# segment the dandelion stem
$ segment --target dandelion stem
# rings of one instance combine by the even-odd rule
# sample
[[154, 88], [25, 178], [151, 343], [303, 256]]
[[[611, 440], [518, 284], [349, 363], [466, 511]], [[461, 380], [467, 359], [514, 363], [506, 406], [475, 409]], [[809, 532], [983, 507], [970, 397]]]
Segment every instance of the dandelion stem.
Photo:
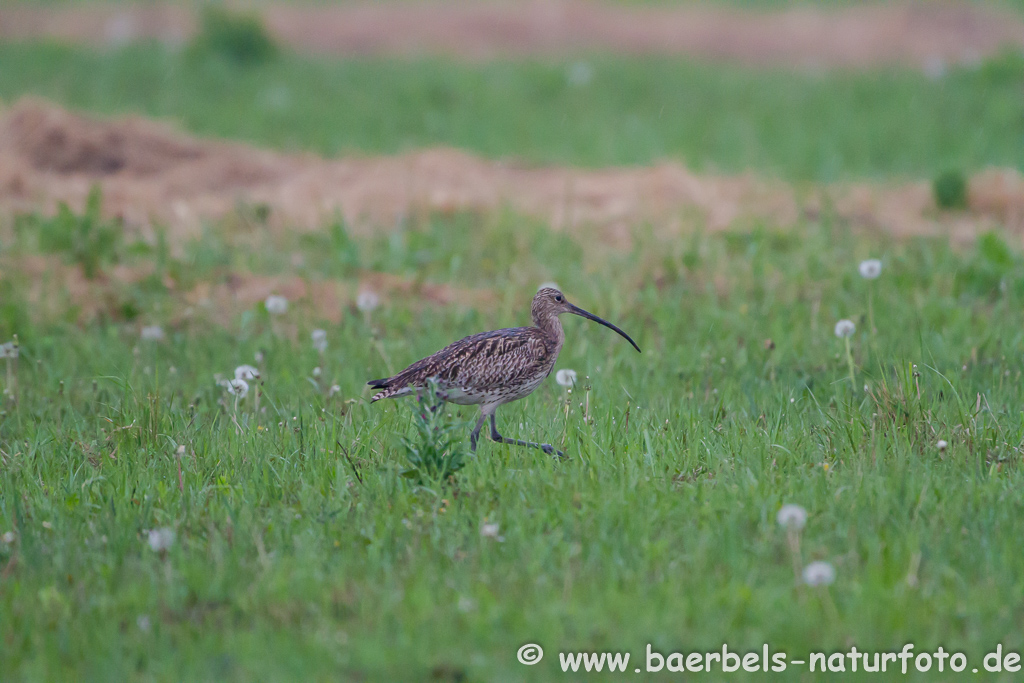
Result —
[[232, 420], [236, 427], [237, 431], [239, 434], [243, 433], [243, 429], [237, 419], [238, 406], [240, 395], [236, 392], [234, 402], [234, 409], [232, 415]]
[[848, 365], [851, 384], [851, 392], [856, 393], [855, 367], [852, 355], [850, 337], [844, 337], [846, 357]]
[[826, 611], [833, 623], [838, 623], [839, 619], [838, 611], [832, 598], [829, 590], [827, 586], [820, 586], [819, 589], [822, 596], [822, 601], [825, 605]]
[[802, 562], [800, 550], [800, 530], [793, 526], [787, 528], [787, 539], [791, 554], [794, 572], [795, 581], [798, 587], [801, 583]]
[[873, 311], [873, 290], [874, 288], [873, 281], [868, 281], [868, 318], [869, 330], [872, 336], [873, 337], [877, 331], [875, 325]]

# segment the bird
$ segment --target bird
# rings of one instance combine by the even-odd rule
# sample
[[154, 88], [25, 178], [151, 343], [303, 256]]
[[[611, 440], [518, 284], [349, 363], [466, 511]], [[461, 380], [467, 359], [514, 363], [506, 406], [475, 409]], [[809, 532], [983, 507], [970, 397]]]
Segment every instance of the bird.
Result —
[[475, 453], [484, 422], [490, 419], [490, 438], [494, 442], [540, 449], [550, 455], [565, 456], [551, 445], [505, 437], [497, 431], [495, 413], [500, 406], [524, 398], [533, 392], [552, 371], [565, 340], [564, 332], [559, 316], [567, 312], [593, 321], [613, 330], [624, 338], [640, 353], [640, 348], [632, 338], [617, 326], [569, 302], [561, 291], [552, 287], [541, 287], [533, 298], [531, 308], [533, 326], [500, 329], [468, 336], [412, 364], [394, 376], [370, 381], [367, 385], [378, 391], [370, 402], [421, 393], [433, 384], [441, 400], [461, 405], [480, 405], [480, 415], [470, 436], [471, 452]]

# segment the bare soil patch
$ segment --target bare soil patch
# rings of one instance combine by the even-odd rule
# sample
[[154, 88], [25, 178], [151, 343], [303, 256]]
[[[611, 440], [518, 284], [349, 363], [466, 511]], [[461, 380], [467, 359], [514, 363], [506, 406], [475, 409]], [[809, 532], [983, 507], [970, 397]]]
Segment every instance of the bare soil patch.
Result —
[[[312, 279], [291, 275], [269, 275], [240, 271], [223, 272], [188, 288], [181, 288], [170, 278], [164, 282], [169, 292], [170, 309], [164, 319], [173, 326], [210, 325], [231, 326], [242, 312], [258, 307], [272, 294], [285, 296], [293, 307], [310, 320], [338, 324], [345, 315], [358, 316], [356, 301], [359, 292], [369, 290], [378, 295], [383, 303], [398, 299], [403, 305], [488, 307], [496, 302], [494, 292], [482, 289], [460, 288], [408, 279], [392, 274], [368, 271], [350, 279]], [[33, 315], [38, 319], [62, 319], [72, 310], [78, 323], [84, 324], [100, 318], [117, 319], [123, 315], [126, 288], [154, 275], [154, 268], [116, 265], [90, 280], [78, 265], [65, 263], [59, 256], [36, 254], [13, 259], [0, 257], [0, 278], [16, 273], [21, 280], [31, 283], [27, 293]]]
[[[558, 55], [597, 51], [637, 54], [675, 54], [761, 66], [774, 64], [816, 68], [839, 67], [858, 68], [898, 62], [939, 70], [946, 64], [975, 61], [1007, 45], [1024, 46], [1024, 21], [1014, 12], [978, 3], [946, 1], [875, 3], [836, 8], [799, 6], [780, 10], [748, 11], [699, 4], [631, 7], [591, 0], [551, 0], [472, 2], [461, 0], [420, 0], [408, 2], [351, 2], [329, 5], [303, 5], [269, 2], [248, 4], [262, 13], [271, 32], [284, 43], [299, 51], [343, 55], [389, 55], [444, 54], [478, 59], [504, 55]], [[94, 4], [63, 7], [0, 7], [0, 38], [45, 37], [110, 45], [146, 38], [181, 44], [196, 31], [196, 8], [159, 2], [134, 4]]]
[[855, 228], [905, 235], [948, 233], [964, 239], [996, 225], [1024, 233], [1024, 177], [1009, 169], [988, 170], [971, 179], [968, 212], [944, 213], [935, 210], [928, 182], [843, 184], [795, 186], [749, 174], [736, 176], [697, 175], [678, 163], [666, 162], [655, 166], [596, 170], [528, 166], [511, 162], [486, 160], [455, 149], [437, 148], [401, 155], [327, 160], [311, 155], [278, 154], [235, 143], [201, 140], [177, 132], [166, 125], [134, 117], [105, 120], [83, 117], [37, 99], [25, 99], [0, 114], [0, 213], [54, 211], [59, 201], [81, 210], [93, 184], [101, 185], [106, 213], [120, 217], [129, 227], [146, 232], [156, 223], [167, 227], [172, 240], [198, 235], [205, 223], [217, 222], [256, 206], [266, 210], [271, 230], [317, 230], [340, 215], [357, 235], [391, 229], [411, 217], [432, 213], [512, 211], [543, 220], [556, 230], [565, 230], [616, 246], [628, 244], [637, 229], [651, 229], [664, 238], [696, 229], [742, 228], [756, 223], [784, 227], [829, 210]]

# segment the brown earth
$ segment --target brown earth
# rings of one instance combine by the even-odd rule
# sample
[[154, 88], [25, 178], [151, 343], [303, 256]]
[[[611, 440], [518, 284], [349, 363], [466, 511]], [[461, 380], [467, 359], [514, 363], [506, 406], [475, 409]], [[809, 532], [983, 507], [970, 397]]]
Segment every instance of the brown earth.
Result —
[[[293, 307], [317, 322], [340, 323], [344, 315], [361, 315], [355, 304], [359, 291], [370, 290], [384, 300], [401, 300], [404, 305], [466, 306], [487, 308], [495, 303], [494, 293], [488, 290], [460, 288], [411, 280], [387, 273], [365, 272], [350, 280], [332, 279], [306, 279], [292, 275], [265, 275], [231, 270], [187, 289], [180, 288], [172, 279], [164, 280], [172, 301], [164, 321], [173, 327], [214, 323], [224, 326], [233, 324], [239, 314], [260, 305], [272, 294], [285, 296]], [[13, 273], [31, 285], [27, 290], [27, 300], [36, 319], [65, 319], [69, 310], [75, 311], [77, 322], [86, 323], [103, 316], [116, 318], [121, 315], [126, 285], [136, 284], [153, 275], [154, 268], [117, 265], [104, 271], [94, 278], [87, 278], [79, 266], [66, 263], [58, 255], [19, 255], [17, 261], [0, 257], [0, 279]], [[285, 330], [294, 336], [295, 330]]]
[[[599, 51], [640, 54], [675, 54], [761, 66], [775, 64], [814, 68], [841, 67], [857, 68], [889, 63], [908, 63], [936, 73], [953, 63], [975, 62], [1007, 45], [1024, 47], [1024, 19], [1007, 9], [970, 2], [946, 0], [858, 4], [839, 8], [798, 6], [777, 10], [750, 11], [696, 3], [665, 6], [627, 6], [590, 0], [531, 0], [527, 2], [447, 0], [414, 0], [407, 2], [350, 2], [328, 5], [264, 2], [234, 3], [260, 11], [275, 38], [299, 51], [347, 55], [409, 55], [438, 53], [479, 59], [502, 55], [555, 55]], [[195, 6], [157, 2], [133, 4], [92, 4], [61, 7], [0, 6], [0, 38], [21, 39], [40, 36], [108, 45], [149, 38], [180, 44], [194, 33], [197, 23]]]
[[651, 166], [594, 170], [533, 166], [486, 160], [458, 150], [438, 148], [394, 156], [324, 159], [311, 155], [286, 155], [228, 142], [202, 140], [176, 132], [166, 125], [134, 117], [106, 120], [83, 117], [37, 99], [25, 99], [0, 113], [0, 213], [54, 211], [59, 201], [81, 210], [93, 184], [102, 187], [105, 211], [122, 218], [129, 227], [146, 233], [154, 223], [166, 226], [175, 242], [200, 234], [203, 224], [248, 214], [256, 207], [269, 215], [268, 226], [278, 230], [316, 230], [340, 214], [357, 235], [392, 229], [409, 217], [466, 211], [484, 214], [506, 209], [546, 221], [554, 230], [564, 230], [618, 247], [630, 243], [635, 230], [652, 226], [656, 236], [669, 237], [696, 229], [742, 228], [756, 222], [785, 228], [827, 209], [854, 228], [904, 235], [948, 234], [965, 239], [1001, 223], [1010, 232], [1024, 234], [1024, 178], [1015, 170], [991, 169], [970, 179], [968, 212], [944, 213], [934, 209], [928, 182], [797, 185], [751, 176], [697, 175], [674, 161]]

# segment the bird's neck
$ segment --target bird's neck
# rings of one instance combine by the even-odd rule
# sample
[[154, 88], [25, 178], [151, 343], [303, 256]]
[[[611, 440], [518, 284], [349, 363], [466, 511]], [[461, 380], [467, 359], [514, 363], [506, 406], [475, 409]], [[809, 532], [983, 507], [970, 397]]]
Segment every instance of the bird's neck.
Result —
[[554, 353], [557, 355], [563, 345], [565, 337], [563, 328], [558, 315], [547, 314], [533, 317], [535, 324], [541, 331], [554, 348]]

